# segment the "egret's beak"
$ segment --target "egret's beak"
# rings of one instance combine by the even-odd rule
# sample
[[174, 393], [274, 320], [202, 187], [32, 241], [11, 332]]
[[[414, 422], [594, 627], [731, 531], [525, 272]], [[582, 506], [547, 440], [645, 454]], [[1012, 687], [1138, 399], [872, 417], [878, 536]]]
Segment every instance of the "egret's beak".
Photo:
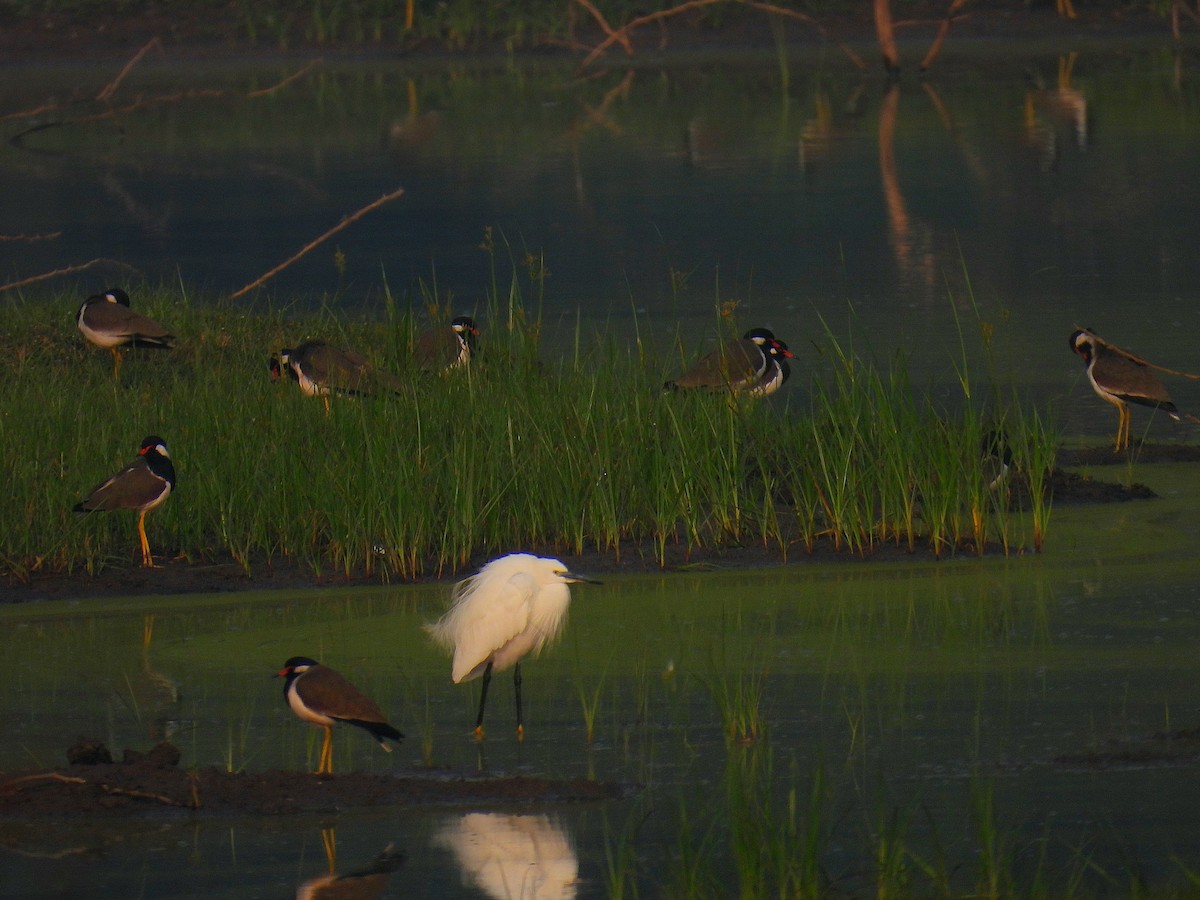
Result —
[[586, 583], [596, 585], [600, 585], [604, 582], [589, 577], [569, 572], [565, 572], [559, 576], [565, 581], [575, 583]]

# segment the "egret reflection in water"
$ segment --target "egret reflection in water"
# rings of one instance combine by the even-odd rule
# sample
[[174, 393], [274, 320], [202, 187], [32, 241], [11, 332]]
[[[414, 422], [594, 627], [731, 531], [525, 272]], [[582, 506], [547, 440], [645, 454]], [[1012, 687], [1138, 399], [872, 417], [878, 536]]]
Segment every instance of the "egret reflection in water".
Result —
[[567, 900], [576, 896], [578, 863], [574, 848], [564, 828], [546, 815], [515, 815], [500, 813], [473, 812], [450, 819], [434, 838], [434, 845], [451, 849], [461, 870], [464, 884], [473, 884], [489, 897], [528, 900]]

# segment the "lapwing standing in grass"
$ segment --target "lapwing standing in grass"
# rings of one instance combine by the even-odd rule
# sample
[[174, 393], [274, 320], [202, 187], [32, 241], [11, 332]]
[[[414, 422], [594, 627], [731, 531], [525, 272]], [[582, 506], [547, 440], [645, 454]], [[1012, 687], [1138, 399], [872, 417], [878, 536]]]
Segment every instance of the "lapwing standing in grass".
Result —
[[77, 512], [106, 511], [132, 508], [138, 512], [137, 526], [141, 549], [143, 566], [152, 568], [154, 564], [144, 526], [146, 513], [165, 502], [176, 484], [176, 474], [163, 438], [153, 435], [143, 439], [136, 459], [123, 469], [96, 487], [73, 508]]
[[385, 743], [385, 738], [399, 742], [404, 736], [389, 724], [377, 704], [334, 669], [322, 665], [310, 658], [299, 656], [288, 659], [276, 676], [286, 678], [284, 693], [286, 701], [296, 716], [305, 721], [324, 728], [324, 739], [320, 761], [316, 774], [332, 774], [332, 727], [340, 721], [362, 728], [371, 734], [385, 751], [391, 752], [391, 748]]
[[175, 337], [156, 321], [132, 310], [127, 293], [117, 287], [100, 294], [95, 294], [84, 300], [77, 313], [77, 326], [87, 340], [99, 347], [111, 350], [114, 358], [114, 378], [118, 377], [122, 359], [119, 350], [121, 346], [170, 349], [175, 345]]
[[353, 350], [336, 348], [320, 340], [309, 340], [295, 347], [282, 349], [278, 357], [272, 357], [269, 362], [272, 379], [282, 379], [285, 369], [289, 378], [295, 381], [306, 396], [320, 396], [329, 412], [329, 395], [351, 396], [369, 394], [377, 385], [397, 393], [403, 389], [403, 382], [395, 376], [373, 368], [365, 357]]
[[1130, 415], [1129, 403], [1133, 403], [1162, 410], [1175, 420], [1180, 421], [1180, 414], [1161, 381], [1145, 363], [1135, 359], [1109, 344], [1088, 330], [1075, 330], [1069, 340], [1070, 348], [1084, 360], [1089, 381], [1095, 393], [1118, 408], [1119, 424], [1114, 448], [1117, 453], [1129, 447]]
[[448, 327], [444, 326], [427, 330], [418, 337], [414, 349], [414, 358], [418, 367], [423, 371], [440, 373], [450, 371], [468, 365], [475, 350], [475, 340], [480, 332], [473, 318], [466, 316], [460, 316], [453, 319]]
[[730, 341], [700, 359], [682, 375], [666, 383], [665, 387], [672, 389], [726, 389], [734, 393], [744, 393], [751, 396], [767, 396], [778, 390], [791, 374], [787, 360], [795, 355], [767, 328], [752, 328], [741, 339]]

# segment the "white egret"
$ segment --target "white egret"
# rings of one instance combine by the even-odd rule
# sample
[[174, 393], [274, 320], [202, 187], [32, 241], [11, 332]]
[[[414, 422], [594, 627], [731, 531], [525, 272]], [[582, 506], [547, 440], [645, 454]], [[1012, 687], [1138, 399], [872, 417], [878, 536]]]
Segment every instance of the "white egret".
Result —
[[560, 560], [516, 552], [491, 561], [476, 574], [455, 585], [450, 608], [439, 621], [426, 626], [434, 641], [445, 649], [453, 651], [452, 680], [457, 684], [482, 676], [483, 680], [475, 735], [481, 737], [485, 704], [492, 672], [513, 667], [518, 739], [523, 736], [520, 660], [531, 652], [536, 656], [545, 645], [559, 636], [565, 626], [570, 597], [569, 584], [575, 582], [600, 583], [589, 578], [570, 572]]

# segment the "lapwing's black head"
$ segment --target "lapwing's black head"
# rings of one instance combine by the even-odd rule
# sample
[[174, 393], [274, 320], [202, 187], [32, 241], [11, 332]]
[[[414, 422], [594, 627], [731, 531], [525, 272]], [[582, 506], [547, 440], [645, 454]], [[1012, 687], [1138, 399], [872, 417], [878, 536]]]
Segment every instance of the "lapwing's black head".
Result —
[[1085, 362], [1090, 362], [1094, 353], [1095, 345], [1095, 336], [1089, 331], [1085, 329], [1079, 329], [1072, 333], [1069, 339], [1069, 345], [1072, 350], [1083, 358]]
[[151, 435], [144, 438], [141, 443], [138, 451], [139, 455], [145, 456], [153, 452], [163, 457], [169, 458], [169, 453], [164, 439], [156, 435]]
[[749, 330], [743, 335], [743, 339], [751, 341], [760, 346], [767, 346], [777, 341], [772, 331], [766, 328], [758, 327]]
[[767, 351], [771, 356], [776, 358], [781, 365], [785, 365], [784, 360], [790, 358], [794, 358], [795, 354], [791, 352], [786, 343], [777, 339], [773, 339], [767, 346]]
[[450, 324], [451, 328], [468, 350], [474, 351], [476, 344], [476, 339], [480, 332], [473, 318], [469, 316], [460, 316], [453, 319]]
[[294, 381], [299, 381], [299, 376], [290, 364], [290, 358], [294, 351], [292, 348], [285, 348], [280, 351], [278, 358], [275, 356], [269, 357], [268, 364], [270, 375], [272, 382], [278, 381], [283, 377], [285, 372]]
[[288, 658], [283, 667], [274, 677], [285, 677], [289, 685], [297, 677], [307, 671], [311, 668], [320, 665], [317, 661], [307, 657], [299, 656]]

